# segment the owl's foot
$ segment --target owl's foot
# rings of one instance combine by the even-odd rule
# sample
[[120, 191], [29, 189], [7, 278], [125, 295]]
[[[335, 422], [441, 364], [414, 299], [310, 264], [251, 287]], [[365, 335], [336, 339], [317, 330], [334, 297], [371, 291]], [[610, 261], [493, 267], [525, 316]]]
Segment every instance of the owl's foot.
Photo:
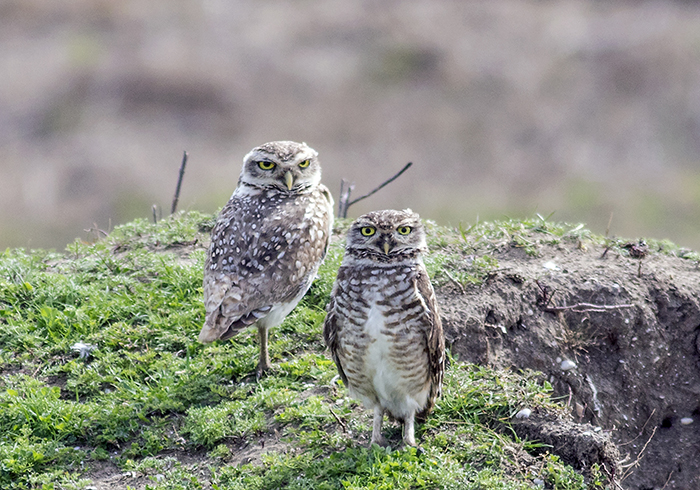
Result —
[[265, 364], [260, 363], [258, 366], [255, 373], [256, 375], [256, 380], [258, 381], [268, 374], [271, 370], [271, 366], [269, 363]]
[[406, 441], [402, 441], [402, 442], [398, 448], [399, 451], [405, 451], [411, 449], [409, 448], [414, 448], [416, 452], [416, 456], [420, 456], [425, 452], [423, 448], [419, 445], [409, 445], [404, 442]]
[[371, 448], [372, 445], [376, 444], [381, 447], [387, 447], [390, 445], [388, 441], [382, 436], [380, 435], [378, 438], [372, 437], [369, 447]]
[[404, 421], [403, 430], [403, 445], [406, 446], [416, 447], [417, 445], [415, 440], [414, 429], [414, 415], [410, 414]]
[[370, 446], [370, 448], [372, 444], [377, 444], [382, 447], [386, 447], [388, 444], [384, 438], [381, 433], [384, 411], [381, 407], [375, 405], [374, 409], [373, 420], [373, 428]]

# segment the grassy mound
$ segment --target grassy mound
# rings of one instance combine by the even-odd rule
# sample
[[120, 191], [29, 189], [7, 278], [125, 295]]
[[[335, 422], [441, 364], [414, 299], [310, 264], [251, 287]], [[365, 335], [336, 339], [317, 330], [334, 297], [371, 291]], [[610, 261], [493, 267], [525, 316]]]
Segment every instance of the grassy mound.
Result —
[[[142, 220], [127, 224], [93, 244], [76, 241], [63, 254], [41, 251], [8, 250], [0, 255], [0, 487], [11, 489], [218, 489], [401, 489], [405, 488], [524, 489], [538, 485], [558, 489], [603, 488], [608, 484], [595, 467], [587, 480], [536, 443], [520, 440], [508, 428], [509, 420], [523, 407], [562, 411], [550, 398], [551, 388], [537, 373], [498, 371], [450, 361], [442, 397], [427, 422], [416, 429], [421, 451], [367, 448], [372, 415], [348, 397], [323, 344], [321, 333], [325, 305], [343, 252], [341, 239], [335, 241], [309, 294], [280, 327], [271, 332], [272, 373], [257, 383], [253, 377], [258, 351], [254, 330], [245, 331], [231, 341], [204, 346], [195, 341], [204, 317], [201, 281], [205, 250], [214, 217], [190, 211], [154, 224]], [[483, 224], [459, 232], [429, 224], [432, 252], [427, 265], [436, 281], [480, 282], [498, 264], [482, 251], [500, 240], [521, 240], [526, 251], [537, 245], [533, 240], [579, 239], [587, 231], [538, 221]], [[400, 427], [388, 423], [385, 429], [395, 448], [400, 440]], [[461, 251], [468, 250], [482, 255], [462, 267]], [[349, 224], [341, 221], [337, 226], [339, 232]]]

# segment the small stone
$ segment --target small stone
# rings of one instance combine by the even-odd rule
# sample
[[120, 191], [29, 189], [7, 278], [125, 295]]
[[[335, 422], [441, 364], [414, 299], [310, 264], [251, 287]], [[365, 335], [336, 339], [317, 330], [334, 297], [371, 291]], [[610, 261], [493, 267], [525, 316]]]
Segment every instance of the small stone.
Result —
[[529, 408], [525, 408], [516, 413], [515, 418], [518, 419], [528, 419], [532, 412]]
[[562, 371], [567, 371], [571, 370], [576, 369], [577, 366], [573, 361], [569, 360], [564, 360], [563, 362], [562, 360], [560, 367]]
[[683, 425], [689, 425], [693, 423], [694, 422], [693, 418], [689, 417], [685, 417], [680, 419], [680, 423]]
[[77, 342], [71, 346], [71, 349], [79, 353], [80, 359], [86, 359], [90, 356], [91, 352], [97, 348], [95, 345], [87, 344], [81, 342]]
[[548, 261], [543, 264], [542, 267], [546, 269], [555, 271], [560, 269], [560, 267], [553, 261]]

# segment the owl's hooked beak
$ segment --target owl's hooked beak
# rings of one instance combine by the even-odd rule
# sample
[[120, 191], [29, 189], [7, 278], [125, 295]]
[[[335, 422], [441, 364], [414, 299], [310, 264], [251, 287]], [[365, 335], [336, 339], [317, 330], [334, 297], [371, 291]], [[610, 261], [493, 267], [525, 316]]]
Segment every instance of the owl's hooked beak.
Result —
[[390, 245], [386, 240], [383, 245], [383, 249], [384, 249], [386, 255], [388, 255], [390, 250]]
[[294, 178], [291, 172], [292, 171], [287, 171], [284, 175], [285, 183], [289, 191], [290, 190], [291, 190], [293, 186], [294, 182]]

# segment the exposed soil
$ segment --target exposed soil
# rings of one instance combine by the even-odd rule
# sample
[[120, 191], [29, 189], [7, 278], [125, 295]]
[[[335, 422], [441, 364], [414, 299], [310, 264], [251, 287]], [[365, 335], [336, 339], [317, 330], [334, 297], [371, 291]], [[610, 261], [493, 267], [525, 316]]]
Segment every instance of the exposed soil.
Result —
[[606, 471], [616, 471], [624, 489], [700, 488], [700, 269], [696, 262], [654, 253], [639, 259], [616, 252], [573, 244], [542, 248], [538, 257], [527, 256], [521, 248], [506, 246], [496, 254], [500, 267], [481, 285], [462, 288], [450, 282], [438, 291], [448, 343], [459, 360], [503, 368], [530, 369], [544, 372], [556, 392], [570, 407], [575, 421], [592, 424], [600, 433], [609, 433], [623, 457], [615, 469], [604, 438], [592, 445], [580, 443], [580, 428], [572, 427], [568, 444], [562, 423], [548, 422], [526, 430], [524, 435], [551, 444], [560, 456], [575, 467], [584, 468], [593, 462], [604, 463]]
[[[541, 441], [545, 448], [587, 475], [594, 463], [626, 489], [700, 489], [700, 267], [697, 262], [652, 252], [648, 255], [615, 251], [572, 243], [540, 247], [537, 258], [526, 254], [522, 248], [507, 244], [493, 254], [500, 264], [481, 285], [460, 285], [450, 281], [437, 289], [447, 342], [456, 360], [507, 369], [530, 369], [541, 371], [571, 411], [571, 419], [534, 409], [528, 418], [513, 419], [512, 427], [521, 439]], [[88, 475], [97, 490], [141, 489], [158, 475], [123, 472], [109, 462], [103, 462]], [[234, 464], [256, 460], [264, 449], [282, 444], [272, 433], [253, 444], [230, 442], [227, 461]], [[181, 462], [207, 472], [207, 455], [178, 451], [169, 455]], [[367, 444], [360, 433], [353, 436], [358, 444]], [[197, 248], [202, 244], [188, 244], [185, 248]], [[522, 454], [524, 465], [530, 456]], [[357, 416], [368, 416], [360, 410]]]

